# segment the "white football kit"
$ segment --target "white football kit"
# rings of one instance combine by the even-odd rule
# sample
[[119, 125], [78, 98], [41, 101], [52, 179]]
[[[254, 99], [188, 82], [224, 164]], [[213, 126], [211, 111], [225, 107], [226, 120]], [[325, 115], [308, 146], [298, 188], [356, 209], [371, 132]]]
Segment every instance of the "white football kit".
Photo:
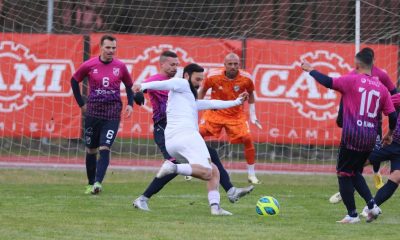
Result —
[[166, 149], [170, 155], [180, 161], [186, 161], [192, 164], [198, 164], [211, 169], [211, 161], [209, 153], [204, 140], [199, 132], [198, 123], [198, 110], [215, 109], [222, 109], [236, 106], [242, 104], [241, 100], [239, 98], [231, 101], [213, 100], [196, 100], [190, 88], [188, 80], [181, 78], [173, 78], [169, 80], [150, 82], [141, 84], [141, 89], [144, 90], [148, 89], [157, 90], [169, 90], [169, 92], [166, 112], [167, 114], [167, 126], [165, 132]]

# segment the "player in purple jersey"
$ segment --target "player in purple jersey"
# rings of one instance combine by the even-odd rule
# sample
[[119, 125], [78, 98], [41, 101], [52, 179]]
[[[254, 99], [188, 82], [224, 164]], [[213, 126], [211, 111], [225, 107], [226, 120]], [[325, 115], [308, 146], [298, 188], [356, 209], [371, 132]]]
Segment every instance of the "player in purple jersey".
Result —
[[[371, 72], [371, 76], [377, 76], [382, 84], [387, 88], [391, 95], [396, 94], [397, 90], [387, 73], [375, 66], [373, 66]], [[374, 184], [377, 189], [381, 188], [383, 186], [383, 182], [381, 174], [379, 173], [380, 163], [375, 161], [373, 165], [373, 170], [374, 174], [373, 176]], [[382, 120], [381, 115], [379, 115], [378, 136], [377, 136], [375, 148], [377, 149], [381, 148], [382, 130]], [[338, 116], [336, 122], [339, 127], [342, 127], [343, 120], [342, 116], [343, 112], [343, 104], [341, 99], [339, 107]], [[339, 192], [331, 196], [329, 200], [332, 203], [339, 203], [342, 199]], [[373, 59], [375, 54], [372, 48], [365, 47], [359, 52], [364, 52], [372, 55]], [[357, 69], [355, 69], [348, 74], [357, 74]]]
[[[86, 167], [88, 182], [85, 193], [97, 194], [102, 191], [102, 182], [109, 164], [110, 154], [110, 149], [114, 141], [118, 131], [122, 108], [122, 103], [120, 95], [120, 87], [121, 81], [125, 86], [128, 99], [128, 104], [124, 113], [126, 117], [131, 117], [133, 110], [133, 93], [132, 89], [133, 83], [130, 75], [125, 64], [114, 57], [116, 49], [116, 40], [113, 36], [105, 35], [101, 38], [100, 47], [101, 55], [84, 62], [74, 74], [71, 80], [71, 84], [74, 96], [85, 117], [85, 126], [84, 137], [86, 144]], [[87, 76], [90, 92], [86, 104], [82, 98], [79, 85]], [[100, 156], [97, 161], [97, 155], [98, 151]]]
[[304, 61], [301, 66], [304, 71], [310, 72], [310, 75], [325, 87], [333, 89], [342, 93], [343, 103], [343, 124], [341, 142], [338, 157], [337, 167], [336, 167], [339, 185], [339, 189], [348, 213], [339, 223], [356, 223], [360, 221], [356, 208], [354, 197], [354, 189], [358, 192], [366, 202], [370, 213], [381, 211], [375, 203], [374, 199], [361, 173], [361, 171], [371, 151], [373, 150], [378, 132], [378, 115], [382, 113], [389, 116], [389, 130], [383, 139], [385, 145], [391, 143], [393, 132], [396, 126], [397, 116], [395, 111], [388, 91], [384, 85], [379, 81], [377, 77], [371, 76], [371, 72], [373, 60], [372, 55], [365, 52], [360, 52], [356, 54], [355, 63], [358, 74], [350, 74], [337, 78], [331, 78], [313, 69], [312, 64]]
[[[164, 131], [167, 125], [166, 112], [166, 105], [168, 98], [168, 91], [158, 90], [147, 90], [153, 109], [154, 132], [153, 133], [155, 141], [162, 153], [164, 158], [173, 162], [175, 162], [175, 158], [170, 156], [166, 149]], [[250, 186], [243, 188], [238, 188], [234, 187], [227, 172], [220, 161], [217, 151], [209, 146], [207, 146], [212, 162], [216, 165], [220, 173], [220, 183], [223, 188], [227, 192], [228, 198], [232, 203], [236, 202], [240, 198], [251, 192], [254, 187]], [[167, 80], [175, 76], [179, 62], [176, 53], [169, 51], [165, 51], [160, 56], [160, 73], [152, 76], [144, 82], [161, 81]], [[148, 201], [153, 195], [157, 193], [169, 182], [177, 176], [177, 174], [173, 173], [160, 178], [154, 178], [153, 180], [141, 196], [134, 200], [133, 206], [141, 210], [149, 211]]]
[[[379, 149], [375, 149], [370, 155], [368, 160], [372, 163], [378, 163], [389, 160], [391, 165], [390, 170], [390, 174], [386, 183], [377, 192], [374, 198], [377, 206], [380, 206], [393, 195], [397, 188], [400, 183], [400, 117], [397, 121], [397, 126], [393, 134], [393, 142], [389, 145], [383, 147]], [[367, 207], [364, 207], [363, 215], [367, 218], [367, 222], [370, 222], [376, 219], [381, 213], [380, 211], [375, 212], [371, 211], [366, 211]], [[400, 94], [392, 95], [392, 101], [397, 110], [399, 111], [400, 105]]]

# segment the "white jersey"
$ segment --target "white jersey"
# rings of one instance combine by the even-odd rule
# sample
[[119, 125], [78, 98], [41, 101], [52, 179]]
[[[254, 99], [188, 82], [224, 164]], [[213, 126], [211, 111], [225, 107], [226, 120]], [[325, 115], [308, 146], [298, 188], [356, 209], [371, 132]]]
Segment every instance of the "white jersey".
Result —
[[167, 111], [167, 126], [165, 132], [166, 140], [184, 132], [191, 132], [199, 130], [198, 123], [198, 110], [215, 109], [222, 109], [240, 105], [242, 102], [238, 99], [232, 101], [210, 100], [196, 100], [190, 88], [188, 80], [181, 78], [173, 78], [168, 80], [151, 82], [141, 84], [143, 90], [149, 89], [156, 90], [169, 90], [166, 113]]

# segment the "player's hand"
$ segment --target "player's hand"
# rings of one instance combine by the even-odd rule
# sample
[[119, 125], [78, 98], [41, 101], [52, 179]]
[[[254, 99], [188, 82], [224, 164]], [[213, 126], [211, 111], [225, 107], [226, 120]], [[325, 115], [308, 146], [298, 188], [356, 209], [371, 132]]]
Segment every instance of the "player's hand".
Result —
[[262, 125], [260, 123], [257, 118], [253, 118], [251, 117], [250, 121], [251, 123], [256, 125], [258, 127], [256, 128], [262, 129]]
[[81, 107], [82, 114], [85, 114], [87, 110], [87, 108], [86, 104]]
[[141, 84], [134, 84], [132, 88], [133, 92], [136, 93], [141, 91]]
[[248, 99], [249, 95], [247, 92], [244, 92], [240, 94], [238, 98], [241, 102], [242, 104]]
[[303, 60], [301, 64], [301, 67], [304, 71], [309, 72], [313, 70], [314, 70], [310, 63], [308, 61], [304, 60]]
[[124, 114], [125, 118], [127, 118], [131, 117], [131, 116], [133, 112], [133, 107], [129, 105], [127, 105], [125, 109]]
[[393, 137], [392, 133], [387, 133], [382, 139], [382, 143], [384, 147], [390, 145], [392, 143]]
[[134, 94], [134, 101], [137, 105], [142, 106], [140, 105], [144, 105], [145, 101], [145, 99], [143, 94], [144, 93], [140, 91], [135, 93]]

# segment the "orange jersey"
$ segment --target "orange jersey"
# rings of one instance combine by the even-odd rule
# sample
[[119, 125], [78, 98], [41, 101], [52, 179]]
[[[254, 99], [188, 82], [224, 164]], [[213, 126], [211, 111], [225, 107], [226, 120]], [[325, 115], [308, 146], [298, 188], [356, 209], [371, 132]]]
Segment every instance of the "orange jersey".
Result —
[[[211, 99], [224, 100], [235, 100], [241, 93], [245, 92], [252, 93], [254, 90], [254, 85], [250, 74], [243, 70], [239, 70], [239, 72], [235, 79], [228, 79], [225, 75], [225, 68], [219, 69], [212, 69], [205, 80], [203, 86], [204, 90], [206, 91], [211, 87]], [[227, 118], [246, 119], [244, 114], [243, 105], [221, 110], [209, 110], [207, 113], [207, 118], [214, 116], [218, 119], [222, 117]]]

